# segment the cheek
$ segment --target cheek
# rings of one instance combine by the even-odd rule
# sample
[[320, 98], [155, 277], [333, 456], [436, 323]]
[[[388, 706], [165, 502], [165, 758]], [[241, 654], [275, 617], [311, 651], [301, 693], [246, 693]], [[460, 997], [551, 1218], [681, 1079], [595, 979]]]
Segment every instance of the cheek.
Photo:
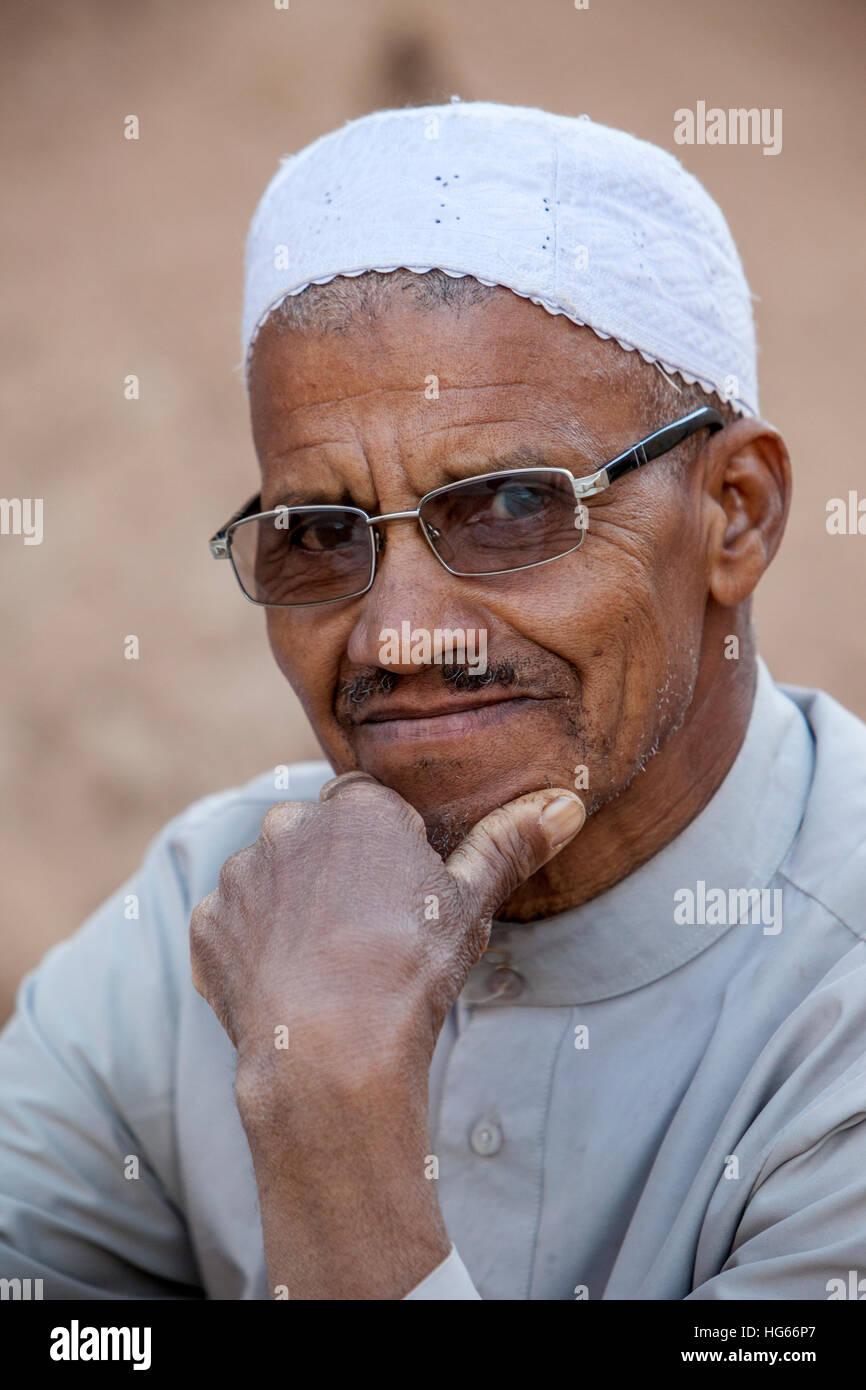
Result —
[[635, 731], [667, 723], [666, 708], [690, 700], [696, 674], [706, 599], [698, 558], [676, 540], [674, 523], [661, 521], [656, 532], [599, 525], [595, 544], [562, 561], [506, 581], [491, 604], [503, 626], [568, 663], [580, 677], [582, 722], [587, 733], [603, 736], [605, 745], [634, 742], [624, 732], [632, 725]]
[[665, 628], [665, 604], [644, 567], [630, 558], [625, 562], [611, 552], [597, 556], [591, 564], [582, 566], [579, 555], [508, 581], [500, 586], [488, 606], [503, 628], [570, 663], [584, 679], [600, 663], [621, 670], [624, 665], [645, 655], [644, 648], [652, 645], [652, 632]]
[[700, 559], [689, 529], [672, 516], [664, 519], [652, 532], [648, 527], [637, 542], [633, 533], [618, 544], [606, 544], [588, 586], [586, 610], [603, 613], [602, 620], [588, 616], [589, 630], [598, 639], [594, 652], [603, 652], [586, 684], [588, 705], [603, 719], [603, 706], [616, 711], [622, 749], [640, 750], [671, 732], [682, 720], [691, 702], [698, 674], [703, 627], [706, 615], [706, 587], [702, 584]]
[[334, 613], [323, 617], [318, 614], [297, 612], [290, 614], [278, 609], [268, 609], [266, 618], [269, 643], [277, 665], [296, 693], [317, 733], [322, 735], [329, 720], [333, 721], [332, 708], [340, 664], [348, 638], [347, 623]]

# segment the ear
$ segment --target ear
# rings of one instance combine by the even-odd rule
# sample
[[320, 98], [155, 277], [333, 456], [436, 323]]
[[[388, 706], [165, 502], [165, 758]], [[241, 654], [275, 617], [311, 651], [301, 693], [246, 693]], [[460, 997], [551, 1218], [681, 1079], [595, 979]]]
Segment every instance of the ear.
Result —
[[790, 458], [784, 442], [775, 427], [758, 419], [740, 419], [717, 433], [707, 445], [705, 487], [714, 506], [708, 553], [708, 583], [713, 598], [722, 607], [736, 607], [750, 596], [779, 548], [789, 511], [792, 487]]

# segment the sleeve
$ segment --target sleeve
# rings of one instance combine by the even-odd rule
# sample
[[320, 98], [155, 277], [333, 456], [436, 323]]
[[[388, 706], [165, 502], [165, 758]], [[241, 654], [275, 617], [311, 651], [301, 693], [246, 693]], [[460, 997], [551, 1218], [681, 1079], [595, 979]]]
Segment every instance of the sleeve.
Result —
[[43, 1281], [36, 1296], [47, 1299], [202, 1298], [204, 1294], [182, 1213], [174, 1124], [174, 1066], [179, 1008], [178, 985], [180, 937], [185, 945], [189, 906], [166, 827], [147, 855], [139, 873], [110, 898], [74, 936], [54, 948], [20, 985], [15, 1012], [0, 1036], [0, 1277]]
[[718, 1273], [693, 1289], [689, 1300], [866, 1300], [866, 1065], [861, 1063], [849, 1069], [838, 1085], [827, 1088], [780, 1136], [772, 1146], [738, 1224], [728, 1258]]
[[465, 1300], [480, 1299], [481, 1295], [477, 1291], [453, 1243], [449, 1255], [402, 1300]]

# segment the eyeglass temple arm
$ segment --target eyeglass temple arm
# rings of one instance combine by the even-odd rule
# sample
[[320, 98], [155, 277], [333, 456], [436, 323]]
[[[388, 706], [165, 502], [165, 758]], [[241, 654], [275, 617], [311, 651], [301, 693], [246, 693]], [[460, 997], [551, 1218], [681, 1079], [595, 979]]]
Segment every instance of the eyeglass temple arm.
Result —
[[261, 506], [261, 494], [257, 493], [235, 513], [228, 520], [211, 538], [209, 542], [210, 552], [214, 558], [228, 558], [227, 532], [232, 525], [248, 516], [253, 515], [259, 511]]
[[575, 496], [586, 497], [597, 494], [619, 478], [672, 450], [685, 439], [701, 429], [706, 428], [715, 431], [725, 426], [725, 420], [718, 411], [710, 407], [700, 407], [687, 416], [657, 431], [612, 460], [595, 474], [574, 480]]

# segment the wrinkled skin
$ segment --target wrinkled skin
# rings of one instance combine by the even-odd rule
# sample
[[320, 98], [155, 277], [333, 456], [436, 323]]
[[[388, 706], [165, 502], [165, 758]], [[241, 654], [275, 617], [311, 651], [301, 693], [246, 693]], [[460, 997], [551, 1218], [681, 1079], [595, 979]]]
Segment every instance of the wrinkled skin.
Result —
[[[330, 785], [318, 807], [287, 803], [268, 814], [258, 843], [229, 860], [218, 888], [194, 912], [191, 931], [194, 980], [238, 1047], [237, 1100], [256, 1168], [270, 1281], [288, 1286], [291, 1298], [401, 1298], [450, 1248], [432, 1182], [426, 1182], [428, 1065], [441, 1024], [486, 944], [491, 915], [527, 921], [587, 900], [643, 863], [693, 819], [725, 776], [745, 733], [755, 680], [749, 597], [780, 542], [788, 507], [791, 473], [785, 447], [770, 425], [743, 419], [703, 442], [684, 474], [663, 458], [589, 501], [589, 533], [580, 551], [534, 570], [483, 579], [456, 578], [438, 564], [414, 521], [390, 522], [373, 589], [358, 599], [318, 608], [267, 611], [269, 642], [337, 773], [361, 773]], [[422, 312], [401, 300], [371, 322], [339, 334], [261, 331], [252, 363], [251, 410], [266, 509], [282, 501], [345, 501], [374, 513], [412, 509], [425, 492], [516, 453], [585, 474], [679, 413], [675, 393], [667, 419], [650, 418], [623, 349], [502, 290], [483, 307]], [[380, 632], [408, 621], [414, 628], [485, 628], [494, 682], [474, 691], [447, 682], [441, 666], [389, 666], [394, 688], [366, 694], [357, 679], [380, 672]], [[541, 817], [547, 803], [570, 799], [574, 819], [552, 839]], [[577, 765], [588, 768], [587, 820], [571, 789]], [[424, 920], [423, 905], [432, 893], [440, 904], [439, 921]], [[289, 1026], [290, 1048], [274, 1049], [274, 1028]], [[724, 657], [730, 635], [739, 638], [739, 660]], [[440, 397], [429, 401], [423, 387], [434, 372]]]

